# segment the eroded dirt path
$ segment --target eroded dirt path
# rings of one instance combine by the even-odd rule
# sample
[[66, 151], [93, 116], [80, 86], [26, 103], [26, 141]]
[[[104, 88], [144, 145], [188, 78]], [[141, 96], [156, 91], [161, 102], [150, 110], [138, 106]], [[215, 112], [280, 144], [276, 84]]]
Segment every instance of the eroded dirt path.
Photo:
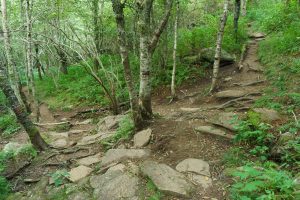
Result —
[[[206, 189], [196, 184], [196, 190], [189, 199], [208, 199], [215, 200], [228, 199], [228, 186], [229, 182], [223, 174], [224, 167], [223, 162], [224, 154], [232, 145], [232, 140], [227, 138], [234, 136], [228, 117], [235, 115], [242, 117], [250, 108], [254, 101], [262, 95], [267, 83], [262, 73], [263, 68], [258, 61], [257, 52], [260, 39], [255, 38], [250, 41], [242, 70], [238, 70], [238, 66], [231, 65], [221, 68], [219, 81], [218, 92], [212, 96], [207, 94], [210, 84], [210, 78], [203, 79], [198, 82], [192, 82], [183, 86], [178, 89], [178, 100], [170, 104], [168, 99], [169, 89], [157, 91], [158, 95], [154, 95], [154, 111], [158, 116], [149, 124], [152, 131], [152, 138], [150, 143], [146, 148], [151, 149], [151, 155], [146, 159], [165, 164], [175, 169], [178, 163], [188, 158], [200, 159], [206, 161], [210, 167], [212, 185]], [[92, 116], [82, 118], [76, 114], [78, 111], [52, 113], [45, 104], [40, 104], [41, 120], [39, 124], [39, 128], [47, 142], [57, 149], [43, 153], [28, 167], [19, 172], [13, 180], [15, 191], [26, 191], [31, 186], [20, 181], [26, 179], [35, 182], [60, 169], [70, 169], [78, 166], [79, 159], [95, 155], [104, 156], [104, 150], [96, 139], [89, 138], [96, 137], [99, 132]], [[163, 199], [169, 200], [184, 199], [172, 195], [164, 195]], [[145, 187], [145, 177], [140, 177], [142, 186]], [[48, 124], [62, 123], [58, 128]], [[130, 148], [131, 144], [123, 144], [123, 148]], [[98, 165], [93, 165], [94, 171]], [[196, 131], [200, 128], [205, 131]]]

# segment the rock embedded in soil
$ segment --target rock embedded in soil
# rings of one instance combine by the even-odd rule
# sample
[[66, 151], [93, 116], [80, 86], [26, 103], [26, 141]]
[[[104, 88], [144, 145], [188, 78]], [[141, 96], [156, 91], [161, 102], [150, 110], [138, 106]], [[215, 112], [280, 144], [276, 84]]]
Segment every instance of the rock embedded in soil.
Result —
[[93, 135], [86, 136], [81, 139], [77, 144], [77, 145], [82, 146], [92, 144], [98, 142], [100, 142], [102, 140], [112, 136], [115, 133], [111, 132], [103, 132]]
[[87, 200], [92, 199], [88, 193], [86, 192], [80, 191], [76, 191], [72, 193], [70, 193], [72, 194], [68, 196], [68, 200]]
[[281, 119], [281, 118], [280, 114], [276, 111], [272, 109], [262, 108], [257, 108], [253, 109], [253, 111], [259, 114], [260, 114], [260, 119], [264, 122], [270, 123], [271, 122], [276, 121]]
[[248, 92], [244, 90], [224, 90], [226, 91], [217, 92], [215, 95], [215, 97], [220, 98], [237, 98], [242, 97], [248, 94]]
[[212, 179], [209, 177], [201, 175], [194, 174], [192, 173], [188, 173], [187, 176], [191, 182], [192, 182], [200, 186], [204, 189], [206, 189], [212, 186]]
[[136, 134], [135, 133], [134, 140], [134, 147], [139, 148], [146, 146], [150, 141], [151, 137], [152, 131], [149, 127], [148, 129], [141, 131]]
[[209, 165], [207, 162], [200, 159], [189, 158], [182, 161], [176, 166], [176, 170], [180, 172], [192, 172], [197, 174], [206, 176], [210, 177], [210, 174]]
[[159, 190], [163, 192], [182, 197], [187, 198], [189, 197], [191, 192], [194, 188], [193, 184], [188, 181], [184, 175], [178, 172], [167, 165], [165, 164], [160, 164], [156, 162], [152, 161], [146, 161], [142, 164], [141, 169], [142, 173], [146, 176], [150, 178]]
[[101, 155], [100, 153], [92, 156], [90, 156], [83, 158], [80, 159], [76, 162], [80, 165], [89, 166], [93, 164], [98, 163], [101, 161]]
[[112, 116], [108, 116], [104, 118], [97, 124], [98, 128], [98, 132], [104, 132], [116, 130], [119, 126], [119, 124], [124, 117], [126, 115], [116, 115]]
[[195, 128], [196, 131], [210, 134], [223, 137], [225, 138], [232, 139], [234, 138], [234, 136], [226, 133], [226, 132], [220, 129], [216, 128], [212, 126], [200, 126]]
[[250, 38], [256, 38], [254, 39], [263, 38], [265, 37], [265, 34], [260, 32], [255, 32], [251, 34], [250, 33]]
[[99, 199], [116, 200], [122, 199], [131, 200], [138, 200], [139, 198], [139, 181], [138, 177], [135, 176], [127, 172], [125, 172], [121, 170], [116, 169], [114, 170], [108, 170], [105, 174], [91, 177], [90, 182], [91, 185], [94, 190], [93, 195], [94, 199]]
[[104, 167], [110, 165], [108, 164], [117, 163], [126, 160], [133, 160], [140, 159], [144, 159], [150, 156], [150, 150], [148, 149], [111, 149], [107, 151], [105, 155], [101, 160], [101, 166]]
[[91, 174], [91, 173], [93, 170], [94, 169], [81, 165], [77, 167], [70, 170], [72, 171], [69, 172], [70, 176], [70, 178], [69, 176], [70, 181], [75, 182], [79, 181], [81, 179], [86, 177]]
[[54, 147], [55, 148], [65, 148], [72, 145], [74, 143], [71, 141], [66, 140], [68, 139], [61, 138], [63, 139], [59, 139], [51, 143], [50, 146]]
[[234, 131], [237, 129], [234, 127], [238, 126], [238, 122], [234, 119], [237, 118], [237, 114], [236, 114], [232, 112], [224, 112], [226, 113], [221, 112], [215, 117], [209, 120], [208, 121], [213, 124], [220, 126], [221, 126], [228, 129], [232, 131]]

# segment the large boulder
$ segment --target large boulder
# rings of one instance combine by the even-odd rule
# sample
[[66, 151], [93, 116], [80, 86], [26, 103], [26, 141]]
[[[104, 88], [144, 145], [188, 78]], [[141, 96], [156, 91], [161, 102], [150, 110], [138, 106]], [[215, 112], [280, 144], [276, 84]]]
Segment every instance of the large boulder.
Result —
[[134, 147], [138, 148], [146, 146], [150, 141], [152, 132], [152, 131], [150, 128], [139, 132], [135, 134], [134, 139]]
[[141, 169], [142, 173], [146, 176], [150, 178], [159, 190], [163, 192], [182, 197], [187, 198], [189, 197], [191, 192], [194, 188], [193, 184], [187, 180], [185, 176], [172, 168], [165, 164], [160, 164], [156, 162], [152, 161], [146, 161], [142, 164]]
[[[184, 62], [191, 64], [200, 64], [204, 62], [213, 63], [214, 63], [215, 49], [211, 47], [210, 48], [206, 48], [201, 50], [198, 54], [192, 55], [191, 55], [184, 57]], [[221, 58], [220, 63], [221, 61], [221, 66], [234, 63], [236, 58], [224, 50], [222, 48]]]
[[119, 169], [111, 169], [113, 170], [108, 170], [105, 174], [91, 177], [90, 182], [91, 185], [94, 190], [93, 197], [97, 200], [107, 199], [108, 200], [117, 200], [121, 199], [128, 200], [138, 200], [139, 198], [139, 179], [135, 176], [123, 170]]
[[206, 176], [210, 177], [210, 174], [209, 165], [207, 162], [200, 159], [189, 158], [182, 161], [176, 166], [176, 170], [180, 172], [192, 172], [197, 174]]
[[224, 112], [220, 113], [216, 116], [213, 117], [209, 120], [208, 121], [213, 124], [216, 125], [223, 127], [232, 131], [235, 131], [237, 126], [239, 125], [237, 120], [235, 119], [238, 118], [237, 114], [232, 112], [228, 112], [222, 113]]

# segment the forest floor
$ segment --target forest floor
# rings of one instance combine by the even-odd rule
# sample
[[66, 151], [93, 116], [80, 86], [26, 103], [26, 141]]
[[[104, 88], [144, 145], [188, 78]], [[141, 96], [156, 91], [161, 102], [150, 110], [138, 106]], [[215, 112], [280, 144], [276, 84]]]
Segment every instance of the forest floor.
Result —
[[[235, 115], [242, 117], [250, 108], [254, 101], [262, 95], [267, 83], [262, 72], [263, 68], [258, 61], [257, 52], [260, 38], [252, 38], [249, 44], [247, 53], [241, 70], [235, 65], [229, 65], [221, 68], [219, 80], [218, 92], [214, 95], [206, 95], [212, 79], [208, 78], [187, 83], [178, 89], [178, 99], [170, 104], [169, 95], [169, 88], [159, 88], [154, 92], [153, 101], [154, 112], [156, 117], [148, 124], [152, 131], [152, 135], [150, 143], [146, 148], [151, 150], [151, 155], [145, 159], [166, 164], [175, 170], [177, 164], [188, 158], [202, 159], [209, 164], [212, 183], [208, 188], [204, 189], [196, 183], [196, 189], [188, 199], [210, 199], [214, 200], [228, 199], [228, 190], [231, 180], [225, 176], [223, 162], [224, 154], [233, 144], [230, 136], [234, 136], [234, 131], [225, 128], [216, 121], [219, 116], [228, 115]], [[99, 118], [99, 113], [83, 116], [75, 114], [83, 110], [74, 110], [66, 112], [51, 112], [45, 104], [41, 104], [40, 110], [41, 114], [40, 129], [47, 141], [53, 145], [60, 148], [42, 153], [28, 166], [18, 171], [11, 180], [14, 191], [22, 191], [21, 196], [25, 199], [36, 195], [29, 192], [41, 184], [32, 182], [41, 182], [42, 177], [49, 178], [50, 174], [62, 169], [70, 170], [78, 165], [77, 160], [93, 155], [101, 157], [106, 153], [104, 149], [97, 141], [80, 145], [84, 138], [97, 134], [98, 127], [94, 122], [94, 117]], [[219, 131], [221, 135], [196, 131], [197, 128], [206, 126]], [[12, 139], [15, 142], [24, 143], [27, 139], [25, 133], [21, 133]], [[102, 170], [96, 163], [89, 166], [94, 170], [94, 174]], [[166, 194], [161, 199], [182, 199], [184, 198]], [[132, 148], [132, 142], [121, 144], [116, 148]], [[62, 123], [61, 130], [53, 130], [52, 123]], [[136, 166], [143, 161], [135, 161]], [[152, 196], [146, 192], [145, 197]], [[109, 113], [101, 113], [103, 117]], [[140, 183], [146, 187], [146, 183]], [[147, 181], [142, 178], [142, 182]]]

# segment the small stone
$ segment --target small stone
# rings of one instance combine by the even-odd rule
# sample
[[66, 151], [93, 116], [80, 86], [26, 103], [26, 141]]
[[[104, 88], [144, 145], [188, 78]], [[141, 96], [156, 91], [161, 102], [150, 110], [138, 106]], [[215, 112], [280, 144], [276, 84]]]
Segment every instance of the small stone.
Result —
[[237, 120], [234, 119], [237, 118], [237, 114], [232, 112], [226, 112], [224, 113], [220, 113], [215, 117], [212, 118], [214, 119], [210, 119], [209, 122], [216, 125], [221, 126], [228, 129], [232, 131], [234, 131], [237, 129], [234, 127], [238, 126], [238, 124]]
[[80, 165], [89, 166], [93, 164], [97, 163], [101, 161], [101, 155], [100, 153], [92, 156], [91, 156], [83, 158], [78, 160], [77, 163]]
[[87, 177], [93, 170], [93, 169], [82, 165], [80, 166], [79, 166], [75, 168], [71, 169], [70, 173], [69, 171], [70, 176], [69, 178], [72, 182], [76, 182], [83, 178]]
[[113, 116], [108, 116], [104, 118], [99, 122], [97, 126], [98, 126], [98, 132], [104, 132], [116, 130], [119, 126], [120, 121], [124, 118], [125, 115], [115, 115]]
[[107, 151], [105, 155], [102, 159], [101, 163], [102, 167], [103, 167], [116, 162], [120, 162], [124, 160], [142, 159], [146, 158], [150, 156], [150, 150], [142, 149], [109, 149], [111, 150]]
[[228, 82], [232, 80], [234, 78], [230, 77], [227, 77], [223, 80], [226, 82]]
[[87, 145], [95, 143], [109, 137], [113, 135], [115, 133], [109, 132], [111, 133], [102, 133], [104, 132], [93, 135], [83, 137], [83, 138], [76, 144], [80, 146], [84, 145]]
[[140, 148], [146, 146], [149, 142], [151, 138], [152, 131], [153, 130], [149, 128], [149, 129], [144, 130], [139, 132], [136, 134], [135, 133], [134, 140], [134, 147]]
[[156, 186], [160, 191], [173, 194], [182, 197], [186, 198], [190, 196], [190, 192], [194, 189], [193, 185], [188, 181], [186, 179], [184, 175], [178, 172], [167, 165], [151, 161], [145, 161], [142, 165], [141, 169], [142, 173], [151, 179]]
[[191, 172], [210, 177], [210, 174], [209, 165], [207, 162], [200, 159], [199, 159], [190, 158], [186, 159], [181, 162], [176, 166], [176, 170], [180, 172]]

